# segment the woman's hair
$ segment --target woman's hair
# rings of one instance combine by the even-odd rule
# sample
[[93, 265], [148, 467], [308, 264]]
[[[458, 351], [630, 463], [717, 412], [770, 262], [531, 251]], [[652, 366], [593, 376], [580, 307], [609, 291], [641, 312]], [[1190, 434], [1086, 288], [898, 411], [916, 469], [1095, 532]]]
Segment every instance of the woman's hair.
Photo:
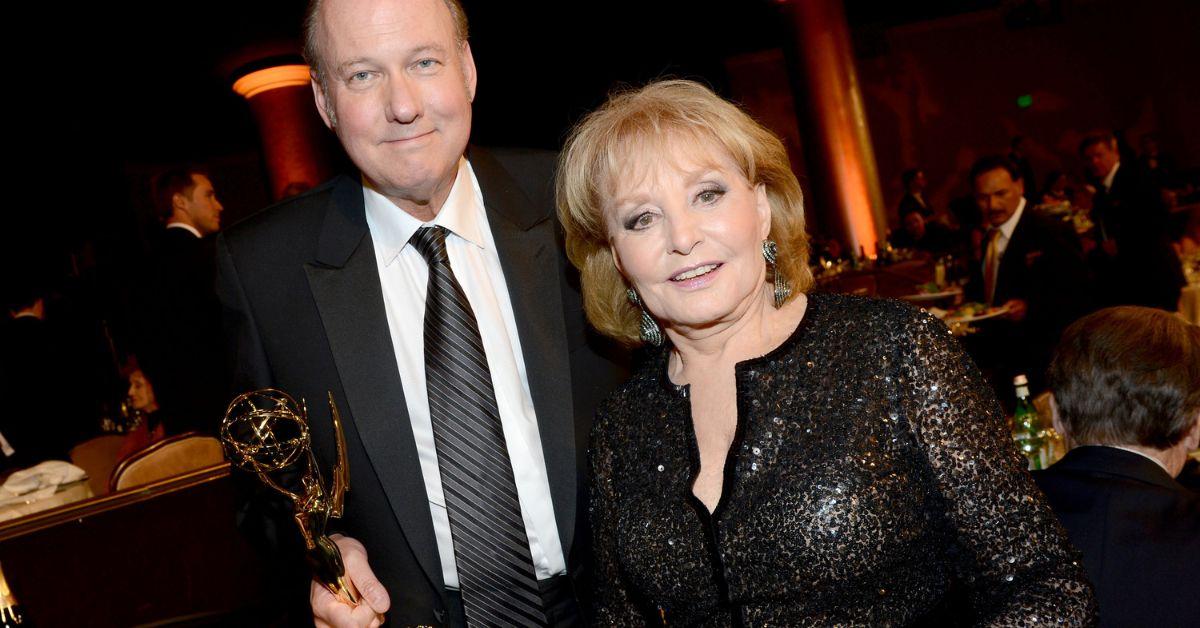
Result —
[[1048, 373], [1060, 419], [1074, 442], [1082, 444], [1139, 445], [1165, 450], [1180, 442], [1200, 415], [1200, 328], [1188, 324], [1167, 312], [1145, 307], [1124, 306], [1104, 309], [1080, 319], [1067, 328], [1057, 348]]
[[567, 256], [580, 271], [584, 305], [589, 321], [601, 332], [631, 346], [640, 344], [639, 327], [640, 311], [626, 298], [627, 285], [614, 263], [603, 211], [607, 200], [616, 192], [619, 178], [648, 170], [654, 164], [672, 160], [680, 148], [689, 150], [689, 157], [723, 151], [752, 186], [764, 185], [771, 210], [770, 238], [778, 244], [776, 271], [789, 281], [794, 294], [807, 290], [814, 280], [808, 266], [809, 244], [805, 228], [802, 190], [790, 167], [786, 150], [780, 139], [737, 107], [697, 82], [685, 80], [664, 80], [612, 94], [604, 105], [586, 116], [573, 130], [560, 157], [557, 180], [558, 215], [565, 230]]

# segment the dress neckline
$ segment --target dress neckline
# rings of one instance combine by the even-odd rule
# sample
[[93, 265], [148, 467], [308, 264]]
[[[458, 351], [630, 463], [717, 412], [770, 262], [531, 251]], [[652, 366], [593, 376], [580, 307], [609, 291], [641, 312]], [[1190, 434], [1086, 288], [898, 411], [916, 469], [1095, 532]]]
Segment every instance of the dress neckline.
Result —
[[[761, 356], [748, 359], [735, 363], [735, 374], [746, 368], [756, 366], [773, 360], [789, 352], [802, 341], [810, 327], [810, 322], [813, 317], [815, 307], [821, 296], [805, 293], [806, 303], [804, 314], [791, 333], [778, 345]], [[659, 353], [654, 366], [654, 370], [661, 386], [670, 392], [687, 397], [690, 389], [690, 384], [675, 384], [669, 377], [669, 357], [673, 348], [669, 340]]]

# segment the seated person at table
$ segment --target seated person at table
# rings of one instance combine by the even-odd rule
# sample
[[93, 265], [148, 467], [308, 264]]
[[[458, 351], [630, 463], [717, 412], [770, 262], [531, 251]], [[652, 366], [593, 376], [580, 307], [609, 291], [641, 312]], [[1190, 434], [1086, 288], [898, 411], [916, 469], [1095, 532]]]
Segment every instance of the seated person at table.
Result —
[[131, 413], [141, 414], [141, 421], [127, 433], [116, 459], [121, 460], [163, 439], [165, 435], [164, 425], [153, 387], [143, 371], [133, 363], [127, 368], [129, 385], [126, 404]]
[[68, 451], [77, 436], [77, 412], [72, 387], [77, 385], [68, 369], [71, 364], [58, 330], [48, 321], [45, 297], [47, 291], [43, 278], [28, 276], [4, 277], [7, 314], [0, 326], [0, 398], [5, 403], [0, 415], [0, 434], [3, 438], [0, 448], [0, 468], [25, 468], [47, 460], [69, 460]]
[[966, 299], [1008, 309], [1004, 319], [981, 324], [981, 332], [967, 344], [973, 356], [990, 377], [1002, 400], [1012, 397], [1010, 383], [1016, 374], [1026, 373], [1035, 388], [1041, 388], [1041, 377], [1055, 341], [1067, 324], [1091, 309], [1092, 286], [1077, 237], [1070, 224], [1035, 213], [1024, 197], [1024, 187], [1019, 168], [1004, 156], [990, 156], [978, 160], [971, 169], [970, 176], [985, 229], [981, 261], [972, 265], [970, 281], [966, 287]]
[[1096, 590], [1102, 626], [1196, 626], [1200, 619], [1200, 600], [1195, 579], [1200, 571], [1200, 497], [1175, 481], [1190, 451], [1200, 445], [1200, 330], [1160, 310], [1129, 306], [1103, 309], [1074, 323], [1065, 332], [1048, 373], [1054, 397], [1054, 423], [1072, 448], [1055, 466], [1033, 473], [1082, 556]]
[[953, 253], [957, 243], [957, 234], [948, 227], [936, 221], [927, 219], [918, 210], [909, 210], [901, 216], [902, 228], [892, 233], [889, 239], [892, 246], [896, 248], [918, 250], [937, 256]]

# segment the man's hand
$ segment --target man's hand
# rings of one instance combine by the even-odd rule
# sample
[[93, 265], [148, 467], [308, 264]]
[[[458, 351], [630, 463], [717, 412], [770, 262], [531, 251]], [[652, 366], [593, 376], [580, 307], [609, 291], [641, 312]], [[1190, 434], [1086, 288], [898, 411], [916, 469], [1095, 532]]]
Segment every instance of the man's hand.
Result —
[[389, 595], [370, 569], [364, 546], [355, 539], [338, 534], [330, 536], [340, 550], [346, 571], [345, 578], [350, 586], [359, 592], [359, 605], [354, 608], [331, 593], [321, 584], [314, 580], [310, 586], [310, 601], [316, 628], [344, 628], [377, 627], [383, 624], [384, 615], [391, 605]]
[[1006, 302], [1004, 306], [1008, 311], [1006, 316], [1010, 320], [1018, 322], [1023, 321], [1027, 315], [1028, 307], [1026, 301], [1019, 299], [1013, 299]]

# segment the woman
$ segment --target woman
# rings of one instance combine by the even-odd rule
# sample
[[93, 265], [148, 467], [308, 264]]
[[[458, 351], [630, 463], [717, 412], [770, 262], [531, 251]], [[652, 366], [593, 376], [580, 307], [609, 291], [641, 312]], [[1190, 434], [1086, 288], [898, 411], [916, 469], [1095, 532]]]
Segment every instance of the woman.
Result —
[[981, 623], [1090, 623], [1095, 613], [1091, 590], [1064, 536], [1010, 443], [999, 408], [979, 374], [940, 321], [898, 302], [804, 293], [810, 286], [801, 192], [780, 140], [736, 108], [692, 81], [664, 81], [613, 98], [576, 127], [561, 158], [558, 192], [569, 257], [581, 271], [586, 312], [599, 331], [631, 344], [654, 344], [639, 371], [599, 409], [592, 441], [592, 510], [598, 577], [598, 625], [680, 624], [741, 625], [910, 624], [945, 620], [956, 586], [970, 591], [970, 618]]
[[134, 413], [141, 415], [142, 419], [127, 433], [118, 452], [117, 459], [122, 460], [163, 439], [165, 435], [162, 419], [154, 390], [149, 380], [134, 361], [127, 368], [129, 385], [126, 403], [129, 409]]

